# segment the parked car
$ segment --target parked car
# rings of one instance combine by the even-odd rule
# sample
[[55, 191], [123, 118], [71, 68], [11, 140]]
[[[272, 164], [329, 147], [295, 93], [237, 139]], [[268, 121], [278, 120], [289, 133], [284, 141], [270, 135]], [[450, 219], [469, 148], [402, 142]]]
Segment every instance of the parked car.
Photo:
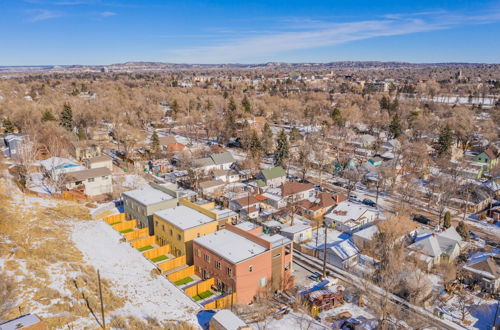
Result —
[[373, 207], [375, 207], [378, 205], [375, 202], [369, 199], [363, 199], [362, 202], [365, 206], [366, 205]]
[[427, 224], [426, 225], [431, 223], [431, 220], [428, 218], [420, 214], [414, 214], [412, 218], [414, 222], [415, 221], [423, 224]]
[[358, 199], [357, 195], [354, 194], [350, 194], [349, 197], [350, 200], [357, 201]]

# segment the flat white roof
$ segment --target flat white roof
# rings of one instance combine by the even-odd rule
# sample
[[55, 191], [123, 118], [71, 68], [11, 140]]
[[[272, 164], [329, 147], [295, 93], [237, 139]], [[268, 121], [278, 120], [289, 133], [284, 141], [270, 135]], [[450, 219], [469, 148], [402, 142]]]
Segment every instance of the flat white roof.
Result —
[[[348, 201], [345, 201], [340, 203], [329, 213], [324, 217], [337, 221], [342, 222], [346, 222], [350, 220], [356, 220], [363, 216], [369, 209], [363, 205], [359, 204], [355, 204]], [[345, 212], [345, 215], [338, 213], [342, 213]]]
[[193, 240], [198, 244], [215, 253], [234, 264], [238, 263], [263, 253], [268, 249], [246, 238], [226, 229], [224, 229], [213, 233]]
[[218, 311], [213, 317], [213, 319], [223, 326], [226, 330], [237, 330], [241, 327], [245, 327], [246, 325], [244, 321], [243, 321], [231, 311], [226, 309], [225, 309]]
[[260, 226], [249, 221], [244, 221], [240, 223], [235, 226], [243, 230], [248, 231], [255, 229], [256, 228]]
[[204, 214], [186, 206], [182, 205], [176, 207], [159, 211], [154, 214], [181, 229], [184, 230], [202, 225], [216, 220]]
[[145, 185], [138, 189], [128, 191], [121, 193], [124, 195], [133, 199], [142, 204], [146, 206], [155, 204], [173, 199], [172, 196], [154, 188], [149, 185]]

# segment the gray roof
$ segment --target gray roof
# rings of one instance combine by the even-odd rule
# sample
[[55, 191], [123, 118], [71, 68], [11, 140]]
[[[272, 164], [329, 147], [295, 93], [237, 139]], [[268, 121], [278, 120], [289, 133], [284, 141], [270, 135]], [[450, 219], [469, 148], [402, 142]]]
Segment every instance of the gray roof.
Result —
[[144, 185], [142, 188], [128, 191], [121, 193], [126, 198], [130, 198], [136, 201], [145, 206], [157, 204], [166, 201], [174, 199], [172, 196], [164, 192], [154, 188], [149, 185]]
[[231, 311], [226, 309], [224, 309], [219, 311], [213, 316], [213, 320], [218, 322], [221, 325], [227, 330], [237, 330], [241, 328], [246, 326], [245, 322], [243, 321]]
[[216, 154], [212, 154], [211, 157], [216, 165], [220, 165], [224, 164], [233, 163], [235, 162], [235, 160], [231, 153], [228, 151], [225, 152]]
[[111, 175], [111, 171], [106, 167], [98, 167], [100, 168], [96, 168], [78, 171], [68, 173], [65, 179], [66, 181], [67, 182], [82, 181], [86, 180], [90, 178], [94, 178], [102, 176], [106, 176]]
[[183, 230], [193, 228], [202, 225], [206, 224], [215, 220], [208, 216], [200, 212], [186, 206], [182, 205], [176, 207], [159, 211], [153, 214], [166, 221]]

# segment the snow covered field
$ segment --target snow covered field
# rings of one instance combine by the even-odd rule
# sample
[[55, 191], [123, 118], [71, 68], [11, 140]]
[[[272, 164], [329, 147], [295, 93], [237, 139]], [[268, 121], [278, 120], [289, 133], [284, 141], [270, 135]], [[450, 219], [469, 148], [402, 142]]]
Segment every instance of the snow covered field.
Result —
[[196, 313], [202, 308], [193, 301], [165, 278], [150, 274], [154, 268], [153, 264], [143, 257], [141, 253], [132, 248], [129, 244], [120, 242], [120, 235], [108, 225], [102, 221], [85, 222], [75, 223], [72, 237], [78, 248], [84, 255], [86, 260], [99, 271], [104, 277], [113, 282], [115, 293], [120, 296], [129, 298], [124, 307], [114, 312], [114, 314], [132, 315], [141, 319], [155, 319], [159, 322], [174, 321], [186, 321], [196, 326]]

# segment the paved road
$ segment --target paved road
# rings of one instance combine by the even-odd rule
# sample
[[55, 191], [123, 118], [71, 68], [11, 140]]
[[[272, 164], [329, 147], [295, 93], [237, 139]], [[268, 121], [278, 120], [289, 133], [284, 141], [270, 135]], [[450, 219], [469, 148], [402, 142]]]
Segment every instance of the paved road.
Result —
[[[411, 304], [407, 301], [390, 293], [384, 292], [384, 290], [377, 286], [372, 284], [368, 284], [366, 280], [352, 274], [332, 265], [327, 264], [327, 270], [333, 275], [341, 280], [362, 290], [370, 290], [372, 294], [380, 296], [387, 293], [392, 304], [400, 308], [405, 308], [406, 312], [419, 319], [426, 325], [448, 330], [465, 329], [465, 328], [450, 321], [441, 319], [430, 312], [420, 307]], [[305, 268], [310, 268], [315, 271], [322, 272], [322, 260], [304, 254], [294, 249], [293, 262]]]

